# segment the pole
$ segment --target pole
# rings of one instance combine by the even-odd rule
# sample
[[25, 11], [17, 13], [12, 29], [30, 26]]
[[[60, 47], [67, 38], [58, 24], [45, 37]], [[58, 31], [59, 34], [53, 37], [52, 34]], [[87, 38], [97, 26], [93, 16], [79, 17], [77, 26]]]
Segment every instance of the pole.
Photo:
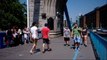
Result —
[[30, 26], [29, 15], [29, 1], [27, 0], [27, 25], [28, 29]]

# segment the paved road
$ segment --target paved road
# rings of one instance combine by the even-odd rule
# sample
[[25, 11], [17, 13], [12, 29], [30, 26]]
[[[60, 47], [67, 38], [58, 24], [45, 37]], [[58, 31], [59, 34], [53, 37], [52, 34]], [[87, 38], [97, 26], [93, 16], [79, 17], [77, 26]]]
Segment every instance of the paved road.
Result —
[[[0, 60], [3, 59], [11, 59], [9, 60], [14, 59], [27, 59], [31, 60], [32, 59], [36, 59], [37, 60], [38, 59], [43, 60], [41, 59], [46, 59], [47, 60], [47, 59], [51, 60], [52, 58], [52, 60], [56, 59], [65, 60], [70, 60], [74, 59], [73, 60], [80, 59], [84, 60], [83, 59], [85, 60], [90, 59], [91, 60], [95, 60], [95, 57], [92, 47], [90, 40], [88, 40], [88, 47], [84, 47], [83, 45], [80, 46], [80, 50], [76, 50], [69, 48], [71, 47], [64, 46], [64, 44], [63, 37], [59, 37], [57, 38], [51, 39], [51, 43], [52, 51], [44, 53], [44, 54], [40, 52], [38, 52], [34, 54], [33, 55], [29, 54], [29, 51], [32, 45], [33, 44], [22, 45], [18, 45], [20, 46], [8, 48], [0, 49]], [[40, 49], [41, 50], [42, 46], [42, 40], [39, 40], [38, 43], [38, 49]], [[72, 46], [72, 41], [70, 43]]]

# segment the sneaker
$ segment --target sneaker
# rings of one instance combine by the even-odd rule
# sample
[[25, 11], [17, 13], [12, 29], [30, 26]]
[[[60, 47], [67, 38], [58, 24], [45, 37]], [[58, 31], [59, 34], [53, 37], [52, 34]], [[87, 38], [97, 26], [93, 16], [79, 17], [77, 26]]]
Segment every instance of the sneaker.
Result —
[[71, 46], [69, 44], [66, 45]]
[[45, 51], [42, 51], [42, 53], [45, 53]]
[[32, 51], [30, 51], [31, 56], [34, 52]]
[[50, 49], [47, 49], [47, 51], [52, 51], [51, 47]]
[[78, 48], [77, 46], [77, 50], [80, 50], [79, 46]]
[[67, 44], [64, 44], [65, 47]]
[[85, 47], [88, 47], [86, 46], [88, 45], [84, 44]]
[[74, 49], [77, 47], [73, 46], [73, 50]]

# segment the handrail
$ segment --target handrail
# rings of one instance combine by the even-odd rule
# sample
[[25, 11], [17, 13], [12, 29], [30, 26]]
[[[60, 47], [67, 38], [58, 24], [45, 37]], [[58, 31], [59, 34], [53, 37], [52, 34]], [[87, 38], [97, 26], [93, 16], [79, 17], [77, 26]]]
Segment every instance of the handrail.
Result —
[[107, 60], [107, 40], [95, 33], [91, 31], [90, 32], [90, 37], [92, 41], [94, 47], [98, 56], [100, 60]]

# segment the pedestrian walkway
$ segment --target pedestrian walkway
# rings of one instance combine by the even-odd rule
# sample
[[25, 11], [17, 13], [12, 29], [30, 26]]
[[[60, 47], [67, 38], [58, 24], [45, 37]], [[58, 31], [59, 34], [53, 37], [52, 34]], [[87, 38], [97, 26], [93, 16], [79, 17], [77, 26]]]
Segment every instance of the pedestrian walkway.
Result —
[[[22, 45], [20, 45], [16, 47], [8, 48], [0, 49], [0, 59], [30, 59], [28, 60], [35, 59], [39, 59], [37, 60], [42, 59], [46, 59], [51, 60], [52, 58], [52, 60], [56, 59], [65, 60], [72, 60], [81, 59], [79, 60], [83, 59], [81, 60], [85, 59], [84, 60], [90, 59], [88, 60], [95, 60], [95, 56], [92, 48], [92, 45], [89, 39], [88, 42], [88, 47], [83, 47], [85, 46], [81, 45], [80, 50], [76, 50], [72, 49], [68, 46], [64, 46], [64, 42], [63, 37], [59, 37], [57, 38], [51, 39], [51, 43], [52, 51], [49, 52], [45, 52], [44, 54], [40, 51], [32, 55], [29, 53], [30, 49], [32, 46], [32, 44]], [[42, 40], [39, 40], [38, 43], [38, 49], [40, 49], [41, 51], [42, 47]], [[72, 40], [71, 43], [72, 45]]]

